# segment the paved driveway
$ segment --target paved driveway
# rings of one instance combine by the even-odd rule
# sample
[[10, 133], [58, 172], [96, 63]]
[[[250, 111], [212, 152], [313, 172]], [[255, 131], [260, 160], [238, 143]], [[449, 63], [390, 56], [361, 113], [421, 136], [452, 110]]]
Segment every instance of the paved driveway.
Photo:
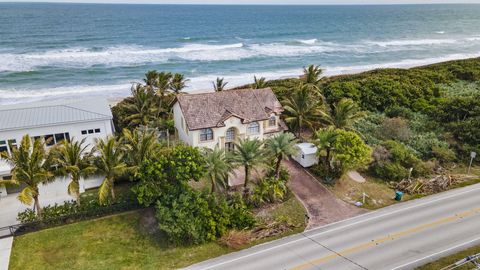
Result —
[[307, 229], [311, 229], [317, 227], [355, 216], [367, 212], [365, 210], [349, 204], [339, 199], [332, 193], [295, 161], [287, 161], [283, 164], [289, 169], [291, 175], [291, 179], [289, 183], [290, 188], [297, 197], [304, 205], [308, 212], [310, 217]]

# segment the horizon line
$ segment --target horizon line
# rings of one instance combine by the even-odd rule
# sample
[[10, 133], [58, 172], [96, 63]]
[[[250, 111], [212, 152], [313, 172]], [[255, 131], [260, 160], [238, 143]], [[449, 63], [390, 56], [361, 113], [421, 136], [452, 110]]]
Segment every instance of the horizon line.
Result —
[[455, 3], [451, 2], [445, 3], [320, 3], [316, 4], [312, 3], [284, 3], [286, 4], [278, 3], [262, 3], [258, 4], [254, 3], [249, 3], [245, 4], [239, 3], [145, 3], [117, 2], [102, 2], [60, 1], [56, 2], [46, 1], [35, 1], [31, 2], [27, 1], [0, 1], [0, 4], [88, 4], [111, 5], [148, 5], [191, 6], [385, 6], [428, 5], [480, 5], [480, 3], [471, 3], [467, 2]]

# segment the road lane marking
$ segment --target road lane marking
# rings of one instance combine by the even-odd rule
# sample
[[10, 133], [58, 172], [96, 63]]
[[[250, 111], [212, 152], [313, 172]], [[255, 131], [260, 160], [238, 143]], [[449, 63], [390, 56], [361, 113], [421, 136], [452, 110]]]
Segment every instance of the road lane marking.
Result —
[[[403, 211], [415, 208], [434, 203], [440, 201], [452, 198], [472, 192], [480, 190], [480, 187], [474, 188], [469, 187], [465, 187], [466, 191], [455, 192], [458, 190], [452, 190], [452, 194], [445, 195], [443, 194], [439, 194], [438, 198], [432, 199], [426, 197], [424, 202], [418, 203], [414, 201], [405, 202], [408, 203], [412, 203], [412, 205], [388, 212], [351, 223], [338, 227], [315, 233], [308, 237], [316, 237], [324, 234], [343, 229], [362, 223], [372, 220], [395, 214]], [[298, 242], [302, 241], [309, 240], [307, 237], [303, 237], [284, 243], [280, 244], [260, 250], [222, 262], [218, 262], [214, 264], [204, 267], [199, 268], [205, 270], [211, 269], [217, 267], [237, 261], [272, 250]], [[328, 224], [322, 227], [317, 228], [305, 231], [304, 233], [312, 232], [318, 230], [326, 228], [331, 227], [336, 224], [348, 222], [351, 220], [357, 219], [378, 213], [380, 211], [388, 211], [388, 207], [378, 210], [363, 214], [358, 216]], [[269, 243], [257, 245], [258, 248]], [[401, 207], [403, 206], [400, 204], [395, 205]], [[223, 255], [226, 256], [232, 256], [230, 255]], [[287, 237], [282, 239], [289, 238]]]
[[389, 241], [393, 241], [397, 239], [417, 233], [432, 228], [445, 224], [463, 219], [464, 218], [470, 217], [480, 212], [480, 208], [476, 208], [457, 214], [447, 217], [439, 219], [429, 223], [424, 224], [402, 231], [385, 236], [368, 242], [362, 243], [352, 247], [343, 250], [317, 259], [311, 260], [307, 262], [297, 266], [289, 269], [291, 270], [302, 270], [310, 268], [314, 265], [319, 265], [339, 257], [343, 256], [367, 249]]
[[422, 258], [409, 262], [391, 269], [392, 270], [398, 270], [416, 263], [427, 259], [438, 255], [449, 251], [454, 250], [461, 247], [468, 245], [475, 242], [480, 241], [480, 237], [473, 239], [468, 241], [454, 246], [444, 250], [437, 252], [431, 254]]

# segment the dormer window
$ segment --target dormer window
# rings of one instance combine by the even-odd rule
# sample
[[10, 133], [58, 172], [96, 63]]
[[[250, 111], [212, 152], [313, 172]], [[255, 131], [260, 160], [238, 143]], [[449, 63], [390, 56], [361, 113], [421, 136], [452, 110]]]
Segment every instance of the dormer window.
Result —
[[260, 132], [260, 124], [259, 126], [258, 122], [253, 122], [248, 125], [248, 133], [251, 134], [259, 134]]
[[202, 129], [200, 132], [200, 141], [209, 141], [213, 140], [213, 130], [210, 128], [206, 128], [208, 129]]
[[270, 117], [269, 120], [269, 127], [275, 127], [276, 125], [276, 116], [274, 115]]

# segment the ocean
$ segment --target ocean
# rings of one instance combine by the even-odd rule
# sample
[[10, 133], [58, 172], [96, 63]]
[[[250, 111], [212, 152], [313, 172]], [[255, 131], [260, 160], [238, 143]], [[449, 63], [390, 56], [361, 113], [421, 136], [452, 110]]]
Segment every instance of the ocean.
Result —
[[253, 82], [253, 75], [274, 79], [300, 75], [304, 66], [311, 64], [321, 65], [327, 75], [351, 73], [382, 67], [409, 67], [456, 59], [480, 56], [480, 5], [310, 6], [212, 6], [69, 4], [0, 3], [0, 104], [89, 96], [118, 97], [129, 95], [131, 83], [141, 81], [145, 72], [149, 70], [169, 71], [184, 73], [189, 79], [187, 91], [211, 89], [211, 81], [222, 76], [232, 86]]

